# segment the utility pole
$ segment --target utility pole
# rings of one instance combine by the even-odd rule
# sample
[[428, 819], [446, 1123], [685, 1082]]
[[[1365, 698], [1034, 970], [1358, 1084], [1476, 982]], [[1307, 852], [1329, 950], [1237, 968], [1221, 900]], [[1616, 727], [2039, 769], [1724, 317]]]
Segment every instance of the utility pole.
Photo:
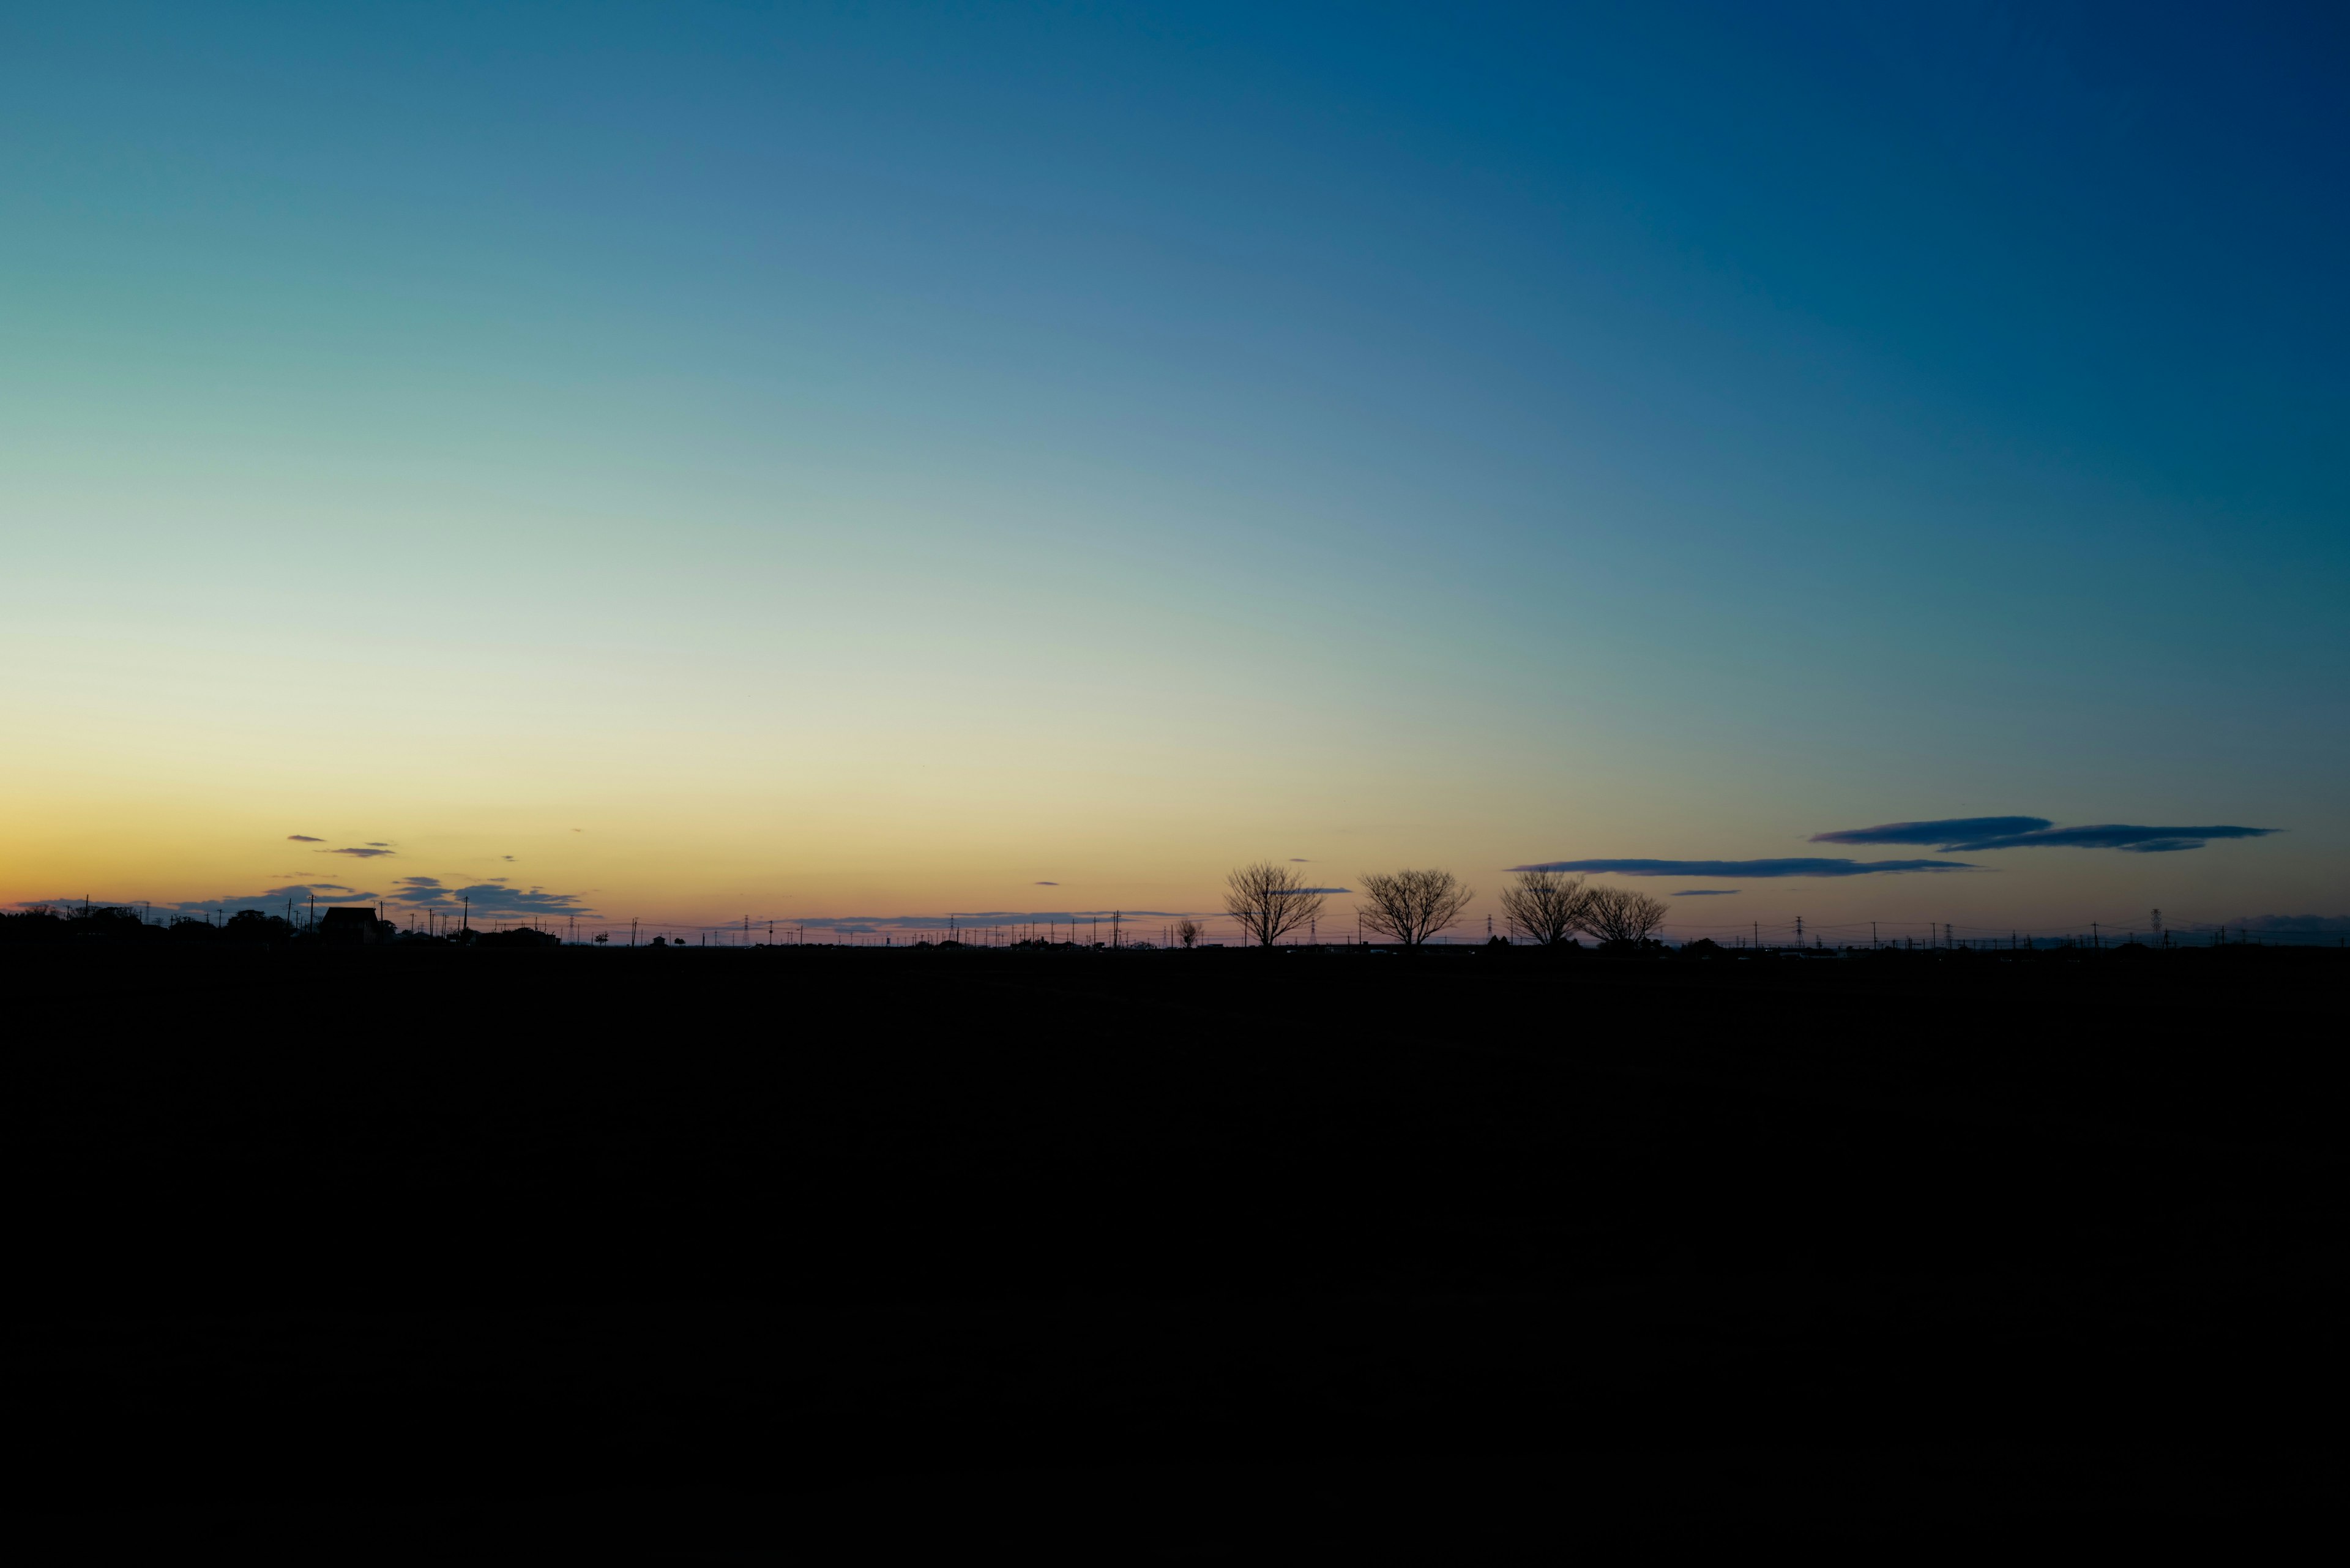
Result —
[[1799, 950], [1804, 941], [1804, 919], [1799, 914], [1794, 919], [1794, 944]]
[[2151, 928], [2156, 945], [2167, 947], [2167, 937], [2163, 929], [2161, 912], [2157, 907], [2151, 912]]

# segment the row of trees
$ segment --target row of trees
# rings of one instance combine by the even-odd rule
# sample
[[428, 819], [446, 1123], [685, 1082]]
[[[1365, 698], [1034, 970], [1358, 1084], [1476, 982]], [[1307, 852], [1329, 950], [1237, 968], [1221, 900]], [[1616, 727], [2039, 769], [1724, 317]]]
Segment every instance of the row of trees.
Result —
[[47, 941], [95, 939], [109, 941], [172, 941], [282, 942], [303, 933], [293, 921], [256, 909], [243, 909], [215, 920], [179, 912], [151, 920], [139, 909], [127, 906], [32, 904], [12, 912], [0, 912], [0, 940]]
[[[1544, 946], [1557, 946], [1586, 934], [1604, 944], [1640, 943], [1655, 936], [1670, 909], [1663, 900], [1627, 888], [1587, 885], [1583, 877], [1545, 871], [1522, 871], [1501, 895], [1503, 910], [1519, 932]], [[1459, 919], [1476, 893], [1448, 870], [1420, 869], [1361, 875], [1357, 909], [1365, 929], [1409, 948], [1421, 945]], [[1268, 947], [1319, 919], [1326, 897], [1293, 867], [1265, 860], [1239, 867], [1228, 875], [1225, 908], [1254, 945]]]

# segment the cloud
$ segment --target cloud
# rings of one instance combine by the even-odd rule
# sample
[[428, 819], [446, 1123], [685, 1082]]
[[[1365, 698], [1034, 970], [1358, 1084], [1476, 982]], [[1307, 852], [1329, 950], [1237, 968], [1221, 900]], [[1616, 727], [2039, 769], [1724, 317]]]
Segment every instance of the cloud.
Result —
[[1509, 867], [1513, 871], [1554, 871], [1619, 874], [1625, 876], [1721, 878], [1834, 877], [1918, 871], [1939, 871], [1979, 868], [1963, 862], [1929, 859], [1871, 861], [1798, 857], [1737, 861], [1722, 860], [1604, 859], [1540, 863]]
[[1041, 887], [1056, 887], [1060, 885], [1055, 881], [1036, 881], [1031, 885]]
[[2269, 915], [2240, 918], [2227, 924], [2230, 933], [2249, 930], [2261, 936], [2263, 940], [2333, 946], [2350, 937], [2350, 915], [2324, 916], [2305, 915]]
[[1297, 863], [1302, 864], [1312, 863], [1308, 857], [1290, 857], [1291, 863]]
[[2201, 848], [2213, 839], [2244, 839], [2268, 836], [2282, 830], [2236, 826], [2168, 826], [2109, 824], [2068, 827], [2054, 827], [2048, 819], [2031, 817], [1987, 817], [1898, 823], [1813, 836], [1813, 842], [1848, 844], [1933, 844], [1943, 853], [1983, 852], [1997, 849], [2033, 847], [2106, 848], [2132, 853], [2163, 853]]
[[2134, 853], [2164, 853], [2200, 848], [2212, 839], [2244, 839], [2268, 836], [2282, 830], [2226, 825], [2199, 826], [2152, 826], [2127, 825], [2098, 825], [2067, 828], [2055, 828], [1991, 838], [1950, 846], [1952, 850], [1981, 851], [2007, 848], [2050, 846], [2107, 848]]
[[375, 847], [389, 847], [387, 841], [369, 841], [369, 846]]
[[510, 863], [514, 861], [515, 857], [511, 855], [502, 856], [502, 861]]
[[951, 921], [959, 929], [971, 930], [992, 926], [1069, 924], [1097, 919], [1106, 926], [1115, 914], [1122, 914], [1126, 921], [1205, 918], [1204, 912], [1103, 909], [1080, 910], [978, 911], [882, 916], [800, 917], [776, 919], [778, 928], [838, 930], [914, 930], [944, 932]]
[[1856, 845], [1901, 844], [1932, 844], [1954, 851], [1960, 844], [1991, 837], [2013, 836], [2052, 827], [2051, 819], [2025, 816], [1998, 816], [1893, 823], [1858, 829], [1830, 832], [1812, 836], [1810, 842]]
[[446, 909], [459, 908], [469, 900], [473, 914], [587, 915], [597, 912], [584, 902], [584, 895], [551, 893], [536, 887], [525, 890], [508, 886], [504, 877], [457, 887], [445, 886], [438, 877], [417, 876], [400, 878], [390, 900], [411, 906]]
[[392, 856], [396, 851], [375, 846], [344, 847], [318, 852], [366, 859]]
[[298, 911], [314, 898], [319, 905], [366, 904], [382, 901], [384, 894], [332, 884], [296, 884], [271, 888], [257, 894], [185, 901], [155, 907], [191, 915], [224, 909], [233, 913], [247, 908], [281, 915], [290, 899]]
[[1314, 887], [1295, 890], [1302, 894], [1322, 894], [1337, 895], [1351, 894], [1352, 888], [1341, 887]]
[[322, 843], [323, 839], [310, 836], [296, 834], [287, 836], [289, 841], [309, 843]]
[[[348, 888], [337, 881], [297, 881], [257, 893], [223, 893], [217, 898], [186, 898], [152, 904], [154, 915], [209, 915], [218, 910], [225, 915], [236, 915], [244, 909], [260, 909], [265, 915], [285, 915], [288, 902], [299, 916], [314, 898], [319, 903], [380, 903], [384, 893], [369, 893], [366, 888]], [[73, 898], [29, 898], [13, 908], [66, 909], [82, 909], [82, 896], [77, 892]], [[94, 898], [89, 908], [129, 909], [147, 902], [140, 898]]]
[[1691, 888], [1679, 890], [1671, 896], [1676, 897], [1713, 896], [1734, 896], [1741, 890], [1735, 889]]

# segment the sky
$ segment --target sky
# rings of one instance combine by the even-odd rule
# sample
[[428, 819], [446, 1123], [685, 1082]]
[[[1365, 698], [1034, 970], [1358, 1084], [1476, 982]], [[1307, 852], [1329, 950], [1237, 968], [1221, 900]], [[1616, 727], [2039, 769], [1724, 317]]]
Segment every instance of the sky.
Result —
[[[1378, 869], [1442, 865], [1479, 888], [1474, 932], [1514, 866], [1570, 864], [1673, 898], [1676, 932], [1937, 921], [1990, 932], [2350, 913], [2350, 476], [2346, 471], [2350, 19], [2337, 7], [1992, 5], [204, 5], [88, 3], [0, 18], [0, 904], [70, 896], [188, 907], [322, 896], [674, 923], [1212, 909], [1228, 867], [1270, 857], [1340, 888]], [[2042, 824], [2000, 836], [1929, 829], [1989, 817]], [[1814, 840], [1908, 823], [1915, 843]]]

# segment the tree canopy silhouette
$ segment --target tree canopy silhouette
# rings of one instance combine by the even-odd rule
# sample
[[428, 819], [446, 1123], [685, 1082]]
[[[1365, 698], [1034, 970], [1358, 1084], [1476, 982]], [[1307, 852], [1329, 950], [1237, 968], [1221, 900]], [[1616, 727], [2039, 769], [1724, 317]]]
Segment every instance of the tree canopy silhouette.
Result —
[[1317, 918], [1324, 906], [1324, 896], [1308, 886], [1303, 877], [1291, 867], [1270, 861], [1261, 861], [1236, 868], [1228, 875], [1224, 908], [1239, 923], [1254, 945], [1269, 948], [1284, 936]]
[[1554, 871], [1531, 870], [1519, 873], [1515, 882], [1500, 895], [1503, 912], [1519, 929], [1545, 947], [1568, 941], [1582, 926], [1590, 894], [1582, 877]]
[[1664, 900], [1624, 888], [1600, 887], [1588, 890], [1582, 927], [1604, 943], [1639, 943], [1650, 938], [1663, 925], [1670, 908]]
[[1458, 919], [1475, 893], [1446, 870], [1426, 869], [1362, 875], [1360, 913], [1365, 927], [1404, 945], [1416, 948]]

